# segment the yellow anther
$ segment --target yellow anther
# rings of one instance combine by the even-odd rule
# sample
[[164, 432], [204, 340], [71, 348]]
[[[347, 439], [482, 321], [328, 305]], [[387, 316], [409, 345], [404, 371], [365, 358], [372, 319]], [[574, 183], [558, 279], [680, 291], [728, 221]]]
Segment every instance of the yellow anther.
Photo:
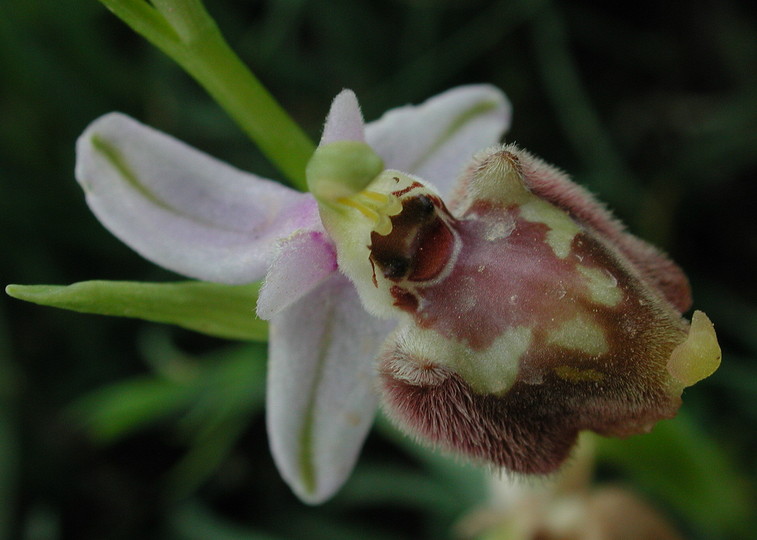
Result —
[[364, 190], [357, 195], [365, 197], [364, 198], [373, 200], [381, 204], [387, 204], [391, 196], [385, 194], [369, 190]]
[[383, 213], [390, 216], [398, 214], [402, 211], [402, 204], [396, 196], [389, 194], [368, 190], [364, 190], [356, 195], [356, 197], [365, 201], [368, 205], [378, 209]]
[[364, 190], [352, 196], [339, 198], [335, 201], [340, 204], [357, 210], [373, 223], [373, 230], [382, 235], [386, 235], [390, 233], [392, 229], [392, 225], [389, 217], [398, 214], [402, 209], [402, 205], [398, 198], [392, 195], [369, 190]]
[[336, 200], [340, 204], [354, 208], [364, 215], [367, 218], [373, 221], [378, 221], [380, 217], [379, 213], [368, 206], [359, 201], [356, 197], [342, 197]]

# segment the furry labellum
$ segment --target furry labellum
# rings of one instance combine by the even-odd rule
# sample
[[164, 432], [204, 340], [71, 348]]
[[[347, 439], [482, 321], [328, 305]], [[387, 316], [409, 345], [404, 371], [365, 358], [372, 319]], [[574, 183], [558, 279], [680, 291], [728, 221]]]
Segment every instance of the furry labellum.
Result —
[[691, 304], [688, 282], [680, 269], [658, 250], [626, 232], [601, 204], [557, 170], [512, 145], [482, 151], [463, 174], [448, 205], [423, 180], [395, 171], [385, 171], [345, 205], [321, 205], [321, 218], [337, 247], [340, 268], [354, 282], [365, 308], [376, 315], [400, 319], [377, 361], [385, 406], [396, 421], [411, 434], [453, 452], [522, 473], [551, 473], [566, 459], [580, 430], [591, 430], [603, 435], [625, 436], [649, 430], [658, 420], [675, 416], [683, 388], [711, 374], [720, 363], [720, 352], [712, 325], [703, 313], [695, 311], [691, 323], [680, 316]]

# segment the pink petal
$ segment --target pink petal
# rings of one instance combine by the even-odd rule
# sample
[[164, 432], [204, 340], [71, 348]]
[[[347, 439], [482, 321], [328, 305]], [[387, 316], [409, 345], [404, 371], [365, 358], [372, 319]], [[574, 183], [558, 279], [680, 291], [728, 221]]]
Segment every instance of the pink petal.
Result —
[[327, 280], [338, 269], [335, 248], [323, 231], [302, 230], [281, 241], [276, 255], [269, 269], [258, 299], [257, 310], [258, 316], [264, 319], [271, 319], [274, 315], [297, 301]]

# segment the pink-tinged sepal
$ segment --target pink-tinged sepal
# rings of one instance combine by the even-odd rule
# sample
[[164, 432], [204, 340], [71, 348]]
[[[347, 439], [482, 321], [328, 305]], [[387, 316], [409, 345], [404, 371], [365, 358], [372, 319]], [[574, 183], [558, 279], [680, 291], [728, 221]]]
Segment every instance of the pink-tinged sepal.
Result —
[[461, 181], [449, 209], [421, 184], [395, 195], [403, 209], [391, 215], [389, 231], [373, 232], [369, 245], [374, 287], [404, 320], [388, 341], [379, 362], [386, 405], [398, 422], [410, 432], [449, 450], [522, 473], [549, 473], [563, 464], [581, 429], [620, 437], [647, 431], [659, 420], [676, 415], [682, 389], [711, 374], [720, 362], [720, 352], [711, 322], [698, 311], [691, 327], [676, 308], [688, 301], [688, 286], [681, 272], [657, 251], [629, 235], [598, 203], [564, 177], [529, 155], [511, 146], [492, 149], [478, 156]]

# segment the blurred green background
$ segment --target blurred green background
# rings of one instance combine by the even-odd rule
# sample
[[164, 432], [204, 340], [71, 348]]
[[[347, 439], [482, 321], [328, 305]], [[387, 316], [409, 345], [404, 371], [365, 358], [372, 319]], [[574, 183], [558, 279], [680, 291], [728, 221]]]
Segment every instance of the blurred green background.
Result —
[[[510, 96], [516, 116], [508, 138], [561, 167], [604, 199], [634, 232], [666, 249], [690, 274], [696, 305], [714, 320], [724, 351], [724, 363], [715, 375], [685, 392], [684, 418], [662, 425], [652, 435], [600, 446], [599, 479], [629, 485], [661, 509], [691, 538], [747, 538], [755, 529], [754, 487], [757, 479], [757, 91], [757, 3], [743, 1], [598, 3], [590, 1], [509, 0], [265, 1], [217, 0], [207, 5], [233, 47], [292, 115], [316, 138], [331, 98], [344, 86], [356, 90], [369, 121], [391, 106], [421, 101], [451, 86], [476, 82], [494, 83]], [[486, 499], [482, 473], [417, 447], [381, 422], [371, 435], [354, 477], [334, 500], [316, 509], [302, 505], [281, 481], [269, 456], [263, 421], [265, 345], [224, 342], [179, 329], [137, 321], [76, 314], [27, 304], [4, 296], [0, 301], [0, 539], [235, 539], [448, 538], [456, 521]], [[89, 212], [73, 175], [75, 139], [88, 123], [105, 112], [120, 110], [240, 167], [276, 178], [277, 173], [192, 80], [93, 0], [0, 0], [0, 283], [68, 283], [91, 279], [168, 281], [177, 277], [144, 261], [105, 231]]]

